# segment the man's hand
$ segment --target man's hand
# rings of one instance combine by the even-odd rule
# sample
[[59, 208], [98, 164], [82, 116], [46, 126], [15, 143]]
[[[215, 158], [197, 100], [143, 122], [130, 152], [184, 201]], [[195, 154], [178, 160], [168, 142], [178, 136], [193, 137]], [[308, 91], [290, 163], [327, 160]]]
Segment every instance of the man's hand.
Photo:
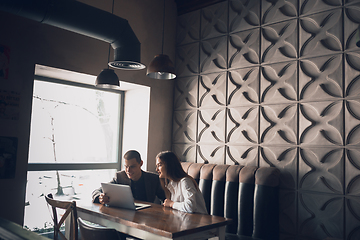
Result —
[[172, 209], [174, 202], [168, 199], [165, 199], [163, 205], [166, 207], [171, 207]]
[[111, 199], [103, 193], [101, 193], [99, 197], [99, 202], [104, 205], [108, 203], [109, 203], [109, 199]]

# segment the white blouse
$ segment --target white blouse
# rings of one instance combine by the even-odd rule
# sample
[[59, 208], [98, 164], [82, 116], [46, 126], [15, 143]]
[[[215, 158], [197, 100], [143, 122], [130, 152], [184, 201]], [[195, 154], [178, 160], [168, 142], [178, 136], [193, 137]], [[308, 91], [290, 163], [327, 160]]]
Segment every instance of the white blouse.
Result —
[[174, 203], [173, 208], [184, 212], [195, 213], [199, 213], [208, 214], [207, 211], [204, 199], [201, 192], [198, 190], [191, 179], [187, 177], [183, 177], [179, 182], [170, 181], [167, 186], [167, 187], [171, 194], [171, 199]]

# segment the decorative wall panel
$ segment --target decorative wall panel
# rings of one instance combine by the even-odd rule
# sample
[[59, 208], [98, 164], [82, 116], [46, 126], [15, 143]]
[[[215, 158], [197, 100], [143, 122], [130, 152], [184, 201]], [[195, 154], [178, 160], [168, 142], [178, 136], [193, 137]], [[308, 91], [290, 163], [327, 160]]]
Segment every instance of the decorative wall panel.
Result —
[[324, 195], [308, 193], [301, 193], [299, 196], [299, 218], [298, 227], [299, 235], [312, 239], [315, 235], [317, 238], [315, 239], [324, 239], [330, 236], [334, 238], [342, 239], [343, 234], [344, 230], [344, 214], [343, 210], [344, 200], [342, 197], [329, 195]]
[[196, 141], [196, 132], [197, 124], [196, 126], [197, 118], [197, 111], [195, 110], [190, 110], [186, 111], [178, 111], [174, 112], [173, 135], [173, 142], [176, 143], [188, 143], [192, 142], [195, 143]]
[[201, 12], [201, 39], [205, 39], [217, 37], [226, 34], [228, 30], [228, 7], [227, 2], [222, 2], [206, 8], [204, 8]]
[[228, 64], [229, 68], [238, 68], [243, 67], [252, 66], [259, 63], [259, 58], [260, 54], [259, 53], [260, 49], [259, 42], [260, 28], [256, 28], [258, 29], [254, 29], [241, 32], [235, 33], [229, 36], [229, 60]]
[[225, 106], [226, 104], [226, 83], [227, 73], [225, 72], [222, 72], [218, 73], [211, 74], [205, 75], [201, 75], [200, 77], [199, 94], [199, 106], [202, 107], [216, 107]]
[[334, 102], [318, 102], [304, 103], [300, 105], [301, 114], [299, 118], [300, 139], [300, 143], [304, 145], [312, 144], [321, 145], [337, 145], [339, 146], [343, 144], [343, 101], [336, 101]]
[[349, 5], [349, 6], [345, 8], [345, 15], [344, 19], [346, 28], [344, 28], [344, 37], [345, 49], [357, 50], [358, 47], [356, 46], [357, 36], [357, 28], [360, 23], [360, 3], [353, 5]]
[[176, 67], [177, 77], [188, 76], [194, 75], [198, 73], [199, 73], [199, 43], [193, 43], [188, 45], [180, 46], [177, 48], [176, 57], [176, 62], [175, 60]]
[[290, 21], [277, 23], [272, 25], [264, 26], [262, 29], [263, 38], [262, 39], [262, 63], [272, 63], [291, 60], [296, 59], [297, 55], [297, 20], [294, 19]]
[[292, 61], [294, 62], [289, 62], [277, 64], [266, 65], [262, 67], [261, 82], [261, 102], [266, 103], [274, 103], [293, 102], [298, 99], [297, 94], [297, 71], [297, 61]]
[[286, 239], [294, 239], [294, 237], [290, 237], [296, 235], [297, 231], [297, 199], [298, 197], [296, 192], [292, 191], [284, 190], [280, 190], [280, 194], [281, 198], [279, 199], [280, 201], [280, 230], [285, 236], [287, 235], [288, 236], [283, 238]]
[[346, 214], [345, 212], [346, 220], [346, 236], [348, 236], [347, 240], [348, 239], [351, 240], [355, 240], [360, 239], [360, 226], [358, 223], [358, 219], [360, 219], [360, 197], [347, 197], [346, 199], [345, 197], [346, 205]]
[[227, 37], [225, 36], [226, 37], [221, 37], [207, 40], [202, 42], [201, 44], [200, 51], [200, 72], [203, 73], [216, 72], [224, 70], [227, 68]]
[[331, 9], [335, 7], [339, 7], [342, 6], [342, 0], [300, 0], [300, 15], [305, 15], [317, 12], [319, 12]]
[[342, 85], [343, 85], [342, 70], [342, 55], [332, 55], [328, 56], [308, 59], [300, 61], [299, 88], [300, 96], [299, 96], [301, 100], [314, 101], [321, 99], [323, 100], [326, 99], [339, 98], [343, 96]]
[[228, 101], [227, 99], [228, 106], [242, 106], [251, 104], [255, 104], [259, 103], [259, 67], [251, 67], [253, 68], [248, 68], [233, 70], [229, 71], [228, 78]]
[[197, 107], [198, 105], [198, 76], [194, 76], [190, 77], [184, 78], [182, 80], [176, 81], [175, 87], [174, 98], [174, 109], [177, 110], [192, 109]]
[[264, 24], [286, 20], [290, 18], [298, 16], [297, 15], [297, 4], [298, 6], [297, 0], [283, 0], [279, 1], [269, 0], [262, 0], [262, 23]]
[[229, 32], [233, 32], [245, 30], [259, 26], [260, 26], [260, 4], [257, 3], [257, 1], [249, 0], [230, 0], [229, 3]]
[[298, 180], [297, 181], [298, 163], [298, 148], [293, 146], [287, 146], [289, 147], [281, 146], [275, 146], [277, 147], [269, 146], [262, 146], [260, 154], [260, 166], [267, 166], [276, 167], [281, 170], [280, 181], [280, 187], [284, 189], [296, 189]]
[[358, 27], [360, 23], [360, 0], [228, 0], [179, 17], [176, 62], [177, 76], [174, 95], [173, 149], [183, 161], [252, 166], [271, 166], [280, 169], [280, 240], [323, 240], [327, 237], [350, 240], [360, 239], [360, 48], [356, 46]]
[[343, 148], [300, 148], [299, 165], [299, 189], [321, 192], [343, 194], [343, 175], [344, 171], [343, 166]]
[[200, 40], [200, 11], [195, 11], [185, 15], [179, 16], [177, 20], [177, 36], [176, 40], [178, 45], [186, 44]]
[[348, 148], [347, 150], [346, 148], [345, 177], [345, 193], [348, 195], [356, 196], [360, 196], [360, 148]]
[[276, 105], [272, 105], [266, 106], [261, 107], [260, 133], [260, 142], [266, 144], [276, 145], [289, 144], [293, 145], [297, 144], [297, 105], [293, 104], [287, 105], [280, 104]]
[[235, 165], [253, 166], [257, 166], [258, 164], [258, 147], [254, 145], [250, 146], [242, 145], [235, 145], [229, 144], [227, 145], [226, 154], [226, 164], [232, 165], [237, 164]]
[[334, 10], [320, 13], [300, 18], [300, 26], [301, 26], [299, 39], [300, 41], [300, 57], [306, 57], [319, 56], [327, 54], [333, 54], [342, 50], [342, 9], [336, 9]]

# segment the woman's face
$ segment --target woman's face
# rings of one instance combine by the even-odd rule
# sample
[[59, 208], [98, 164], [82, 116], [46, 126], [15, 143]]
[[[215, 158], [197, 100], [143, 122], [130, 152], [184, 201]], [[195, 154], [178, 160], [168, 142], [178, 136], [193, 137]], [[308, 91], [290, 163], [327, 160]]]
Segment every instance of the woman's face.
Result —
[[156, 160], [156, 171], [158, 172], [159, 176], [159, 178], [166, 178], [166, 170], [165, 165], [158, 157]]

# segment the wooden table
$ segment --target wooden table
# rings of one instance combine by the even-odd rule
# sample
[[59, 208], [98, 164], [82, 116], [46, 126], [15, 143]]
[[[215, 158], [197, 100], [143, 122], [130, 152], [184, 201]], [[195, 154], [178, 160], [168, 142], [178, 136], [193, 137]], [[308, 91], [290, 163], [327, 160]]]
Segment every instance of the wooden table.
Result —
[[143, 239], [174, 239], [178, 240], [183, 239], [189, 240], [194, 239], [205, 239], [218, 236], [220, 240], [225, 240], [225, 226], [231, 222], [231, 219], [216, 216], [200, 214], [194, 214], [186, 213], [169, 208], [156, 204], [151, 204], [150, 208], [143, 209], [136, 211], [118, 208], [114, 208], [94, 203], [86, 205], [78, 204], [77, 209], [78, 217], [108, 227], [113, 228], [123, 233]]

